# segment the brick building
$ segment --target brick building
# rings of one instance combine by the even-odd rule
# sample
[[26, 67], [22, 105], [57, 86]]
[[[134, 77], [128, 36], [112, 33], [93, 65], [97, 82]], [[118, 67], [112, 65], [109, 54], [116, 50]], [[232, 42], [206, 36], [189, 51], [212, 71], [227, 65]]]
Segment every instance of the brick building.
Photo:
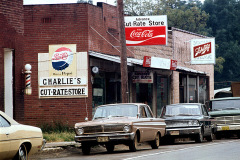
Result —
[[[16, 88], [20, 88], [18, 92], [14, 91], [14, 99], [20, 99], [14, 103], [15, 108], [13, 109], [16, 120], [33, 125], [40, 125], [45, 123], [62, 122], [71, 125], [80, 121], [84, 121], [85, 117], [91, 118], [96, 106], [103, 104], [121, 102], [121, 77], [120, 72], [119, 31], [116, 7], [103, 3], [98, 3], [97, 6], [85, 3], [77, 4], [34, 5], [29, 5], [23, 6], [24, 15], [19, 20], [24, 16], [24, 32], [20, 35], [24, 36], [24, 42], [16, 43], [22, 47], [18, 54], [22, 58], [15, 60], [18, 64], [15, 70], [14, 83]], [[151, 46], [127, 47], [129, 82], [129, 101], [148, 103], [152, 108], [154, 114], [158, 117], [162, 106], [172, 103], [187, 102], [199, 102], [203, 103], [213, 96], [214, 69], [213, 65], [192, 65], [189, 63], [190, 59], [190, 40], [196, 38], [206, 38], [206, 37], [171, 27], [168, 32], [168, 46]], [[176, 71], [166, 69], [146, 68], [142, 66], [144, 56], [152, 56], [178, 60], [178, 66]], [[24, 83], [24, 76], [22, 73], [22, 69], [25, 64], [31, 64], [32, 68], [31, 80], [32, 95], [23, 95]], [[144, 83], [133, 81], [132, 76], [137, 73], [146, 74], [151, 74], [152, 79], [152, 83]], [[2, 77], [0, 89], [6, 88]], [[204, 85], [205, 90], [198, 89]], [[0, 110], [6, 110], [2, 105]], [[2, 94], [1, 101], [5, 102]], [[0, 60], [3, 61], [3, 55]], [[0, 51], [0, 55], [4, 54]], [[20, 108], [21, 112], [17, 112]]]
[[24, 114], [24, 96], [23, 92], [24, 86], [24, 74], [23, 76], [22, 71], [24, 60], [24, 23], [23, 19], [24, 15], [23, 10], [23, 0], [13, 0], [9, 1], [5, 0], [0, 1], [0, 110], [5, 111], [9, 115], [19, 120], [23, 120]]

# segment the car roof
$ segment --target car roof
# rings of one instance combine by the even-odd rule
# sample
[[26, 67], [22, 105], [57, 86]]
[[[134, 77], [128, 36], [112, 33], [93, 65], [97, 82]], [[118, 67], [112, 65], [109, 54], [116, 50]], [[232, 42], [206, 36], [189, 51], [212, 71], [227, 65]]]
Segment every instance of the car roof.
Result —
[[177, 105], [175, 106], [180, 105], [203, 105], [200, 103], [179, 103], [175, 104], [170, 104], [166, 106], [171, 106], [169, 105], [173, 106], [171, 105]]
[[216, 101], [229, 100], [233, 100], [240, 99], [240, 97], [225, 97], [223, 98], [217, 98], [209, 100], [211, 101]]
[[0, 115], [1, 115], [8, 121], [12, 124], [19, 124], [19, 123], [15, 121], [15, 120], [10, 117], [5, 113], [1, 111], [0, 110]]

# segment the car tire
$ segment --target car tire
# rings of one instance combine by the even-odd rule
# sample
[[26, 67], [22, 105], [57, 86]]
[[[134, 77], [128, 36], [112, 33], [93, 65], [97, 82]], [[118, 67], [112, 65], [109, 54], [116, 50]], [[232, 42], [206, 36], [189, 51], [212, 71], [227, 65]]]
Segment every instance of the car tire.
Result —
[[106, 144], [106, 148], [108, 153], [112, 153], [114, 150], [114, 146], [115, 148], [114, 144]]
[[221, 133], [216, 133], [215, 136], [217, 140], [221, 140], [222, 136]]
[[139, 144], [138, 140], [138, 136], [137, 133], [134, 137], [134, 139], [130, 142], [129, 146], [129, 150], [133, 152], [137, 152], [136, 151], [138, 148], [138, 144]]
[[158, 148], [160, 144], [160, 135], [161, 134], [157, 133], [154, 141], [151, 142], [151, 145], [152, 149], [158, 149]]
[[14, 160], [28, 160], [28, 152], [26, 147], [25, 144], [21, 144], [21, 146], [20, 146], [17, 154], [14, 158]]
[[209, 142], [211, 142], [213, 139], [213, 134], [211, 130], [211, 134], [205, 139]]
[[196, 137], [195, 142], [198, 143], [202, 143], [203, 141], [203, 137], [204, 139], [203, 134], [204, 134], [202, 129], [201, 128], [200, 132]]
[[85, 143], [82, 143], [82, 153], [85, 155], [89, 155], [91, 150], [91, 146]]

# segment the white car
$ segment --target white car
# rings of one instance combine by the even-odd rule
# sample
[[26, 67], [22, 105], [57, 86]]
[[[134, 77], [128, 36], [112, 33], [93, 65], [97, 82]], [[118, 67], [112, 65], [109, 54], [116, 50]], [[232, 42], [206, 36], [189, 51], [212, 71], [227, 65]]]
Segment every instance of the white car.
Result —
[[35, 153], [39, 151], [44, 147], [45, 141], [43, 138], [42, 132], [40, 128], [31, 126], [25, 125], [20, 124], [1, 111], [0, 112], [0, 160], [13, 159], [17, 159], [26, 160], [28, 159], [28, 155]]

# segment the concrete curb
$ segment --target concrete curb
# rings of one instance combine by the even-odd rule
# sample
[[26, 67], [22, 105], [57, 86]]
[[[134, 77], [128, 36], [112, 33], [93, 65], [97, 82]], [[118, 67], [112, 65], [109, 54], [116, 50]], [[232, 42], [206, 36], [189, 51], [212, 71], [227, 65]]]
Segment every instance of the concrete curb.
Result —
[[45, 147], [44, 148], [41, 152], [47, 152], [58, 151], [65, 150], [63, 149], [69, 146], [76, 147], [81, 147], [81, 144], [79, 143], [77, 143], [73, 141], [71, 142], [56, 142], [46, 143]]

